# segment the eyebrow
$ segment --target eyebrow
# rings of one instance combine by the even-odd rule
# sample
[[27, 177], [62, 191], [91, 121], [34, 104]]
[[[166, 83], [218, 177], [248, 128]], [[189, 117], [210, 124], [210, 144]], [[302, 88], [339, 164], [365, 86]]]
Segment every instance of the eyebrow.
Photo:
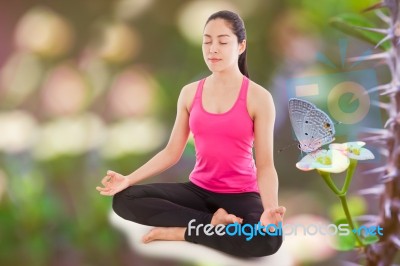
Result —
[[[230, 35], [226, 34], [221, 34], [217, 36], [218, 38], [221, 37], [230, 37]], [[203, 35], [206, 37], [210, 37], [210, 38], [213, 36], [206, 34]]]

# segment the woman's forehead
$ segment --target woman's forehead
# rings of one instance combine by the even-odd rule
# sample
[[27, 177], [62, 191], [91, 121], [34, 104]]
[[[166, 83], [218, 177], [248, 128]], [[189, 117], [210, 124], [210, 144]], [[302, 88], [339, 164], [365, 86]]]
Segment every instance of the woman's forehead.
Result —
[[229, 37], [233, 34], [231, 29], [226, 21], [222, 19], [216, 19], [214, 20], [210, 20], [207, 24], [204, 29], [204, 36], [209, 37]]

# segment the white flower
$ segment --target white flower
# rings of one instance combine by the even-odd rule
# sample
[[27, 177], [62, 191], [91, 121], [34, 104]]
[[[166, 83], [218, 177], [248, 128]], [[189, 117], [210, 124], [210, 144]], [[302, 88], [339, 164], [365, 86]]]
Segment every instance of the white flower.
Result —
[[349, 142], [341, 144], [337, 143], [330, 144], [329, 147], [331, 149], [338, 150], [351, 159], [360, 160], [366, 160], [373, 159], [375, 158], [372, 152], [367, 149], [361, 147], [365, 145], [365, 142], [359, 141], [355, 141], [357, 142]]
[[349, 158], [344, 155], [344, 154], [337, 150], [318, 150], [303, 157], [296, 165], [297, 168], [304, 171], [308, 171], [316, 169], [325, 172], [335, 173], [339, 173], [345, 171], [348, 167], [350, 163]]

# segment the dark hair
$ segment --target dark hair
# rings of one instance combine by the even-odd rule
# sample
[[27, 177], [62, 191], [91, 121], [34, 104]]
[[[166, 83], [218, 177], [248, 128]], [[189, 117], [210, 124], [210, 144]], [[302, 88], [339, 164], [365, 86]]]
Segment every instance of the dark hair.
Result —
[[[246, 39], [246, 31], [245, 29], [243, 20], [241, 19], [239, 15], [231, 11], [223, 10], [224, 11], [219, 11], [211, 15], [206, 22], [206, 26], [207, 25], [209, 21], [214, 20], [219, 18], [224, 20], [227, 21], [230, 25], [233, 32], [237, 37], [238, 39], [238, 43], [240, 43], [244, 40]], [[238, 65], [240, 70], [242, 74], [249, 78], [249, 76], [247, 66], [247, 53], [246, 55], [247, 47], [239, 57], [238, 60]]]

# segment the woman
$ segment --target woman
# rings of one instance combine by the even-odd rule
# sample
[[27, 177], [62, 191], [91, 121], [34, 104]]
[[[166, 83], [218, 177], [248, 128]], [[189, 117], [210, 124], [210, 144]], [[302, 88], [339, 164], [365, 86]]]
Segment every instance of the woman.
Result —
[[[230, 235], [206, 234], [203, 230], [188, 230], [189, 222], [192, 229], [198, 224], [225, 225], [234, 223], [255, 225], [259, 222], [263, 225], [282, 223], [285, 207], [278, 207], [278, 180], [273, 160], [273, 132], [275, 113], [273, 99], [268, 91], [248, 79], [246, 60], [246, 34], [242, 19], [235, 13], [228, 11], [220, 11], [210, 16], [205, 25], [202, 48], [204, 59], [212, 74], [203, 80], [183, 86], [178, 100], [176, 120], [168, 143], [165, 148], [137, 170], [126, 177], [110, 170], [102, 181], [103, 186], [96, 189], [103, 195], [113, 196], [113, 210], [122, 217], [138, 223], [157, 227], [146, 234], [143, 238], [144, 244], [156, 240], [184, 240], [208, 246], [235, 256], [246, 257], [256, 257], [270, 255], [276, 252], [282, 244], [282, 237], [268, 234], [254, 236], [250, 241], [243, 235], [230, 236]], [[140, 181], [160, 173], [178, 162], [184, 150], [190, 131], [194, 134], [196, 152], [196, 164], [186, 183], [157, 183], [142, 185], [135, 185]], [[255, 150], [256, 165], [252, 155], [253, 141]]]

